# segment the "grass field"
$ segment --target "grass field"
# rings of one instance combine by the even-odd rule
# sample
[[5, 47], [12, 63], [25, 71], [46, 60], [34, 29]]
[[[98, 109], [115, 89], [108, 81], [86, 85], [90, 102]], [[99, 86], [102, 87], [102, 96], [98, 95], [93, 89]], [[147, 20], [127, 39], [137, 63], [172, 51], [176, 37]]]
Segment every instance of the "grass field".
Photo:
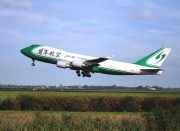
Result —
[[96, 130], [102, 131], [107, 130], [105, 131], [124, 130], [131, 130], [136, 128], [141, 130], [145, 128], [143, 118], [137, 115], [132, 115], [132, 116], [124, 114], [108, 113], [69, 113], [65, 112], [61, 113], [57, 112], [34, 112], [36, 113], [30, 112], [6, 112], [2, 114], [0, 114], [0, 130], [21, 130], [46, 131], [50, 131], [50, 130], [54, 131], [58, 130], [59, 131], [66, 131], [70, 130], [79, 131], [98, 131]]
[[[56, 130], [64, 131], [65, 130], [76, 130], [81, 131], [88, 130], [86, 131], [105, 130], [109, 131], [120, 130], [145, 130], [143, 131], [150, 130], [180, 130], [180, 127], [178, 123], [180, 117], [179, 108], [172, 108], [167, 111], [163, 110], [162, 111], [158, 109], [156, 112], [113, 112], [82, 112], [48, 111], [0, 111], [0, 130], [32, 130], [36, 131], [43, 130], [43, 131]], [[67, 90], [63, 91], [57, 90], [39, 90], [35, 91], [27, 90], [0, 90], [0, 100], [8, 98], [14, 98], [19, 95], [37, 95], [46, 94], [55, 95], [76, 96], [80, 95], [87, 96], [118, 96], [123, 97], [127, 96], [142, 97], [180, 97], [180, 91], [163, 91], [165, 90], [157, 91], [145, 91], [139, 90], [141, 91], [133, 90], [117, 90], [97, 91]], [[156, 121], [155, 116], [159, 116], [156, 118], [161, 118], [161, 120], [157, 119]], [[160, 125], [163, 123], [162, 128]], [[147, 115], [147, 117], [143, 116]]]
[[23, 91], [13, 90], [15, 91], [7, 90], [0, 90], [0, 98], [1, 100], [7, 98], [14, 98], [19, 95], [36, 95], [43, 94], [66, 95], [87, 95], [104, 96], [134, 96], [138, 97], [137, 96], [141, 97], [145, 96], [150, 97], [180, 97], [180, 91], [168, 91], [164, 90], [158, 91], [148, 91], [128, 90], [110, 90], [104, 91], [106, 90], [100, 91], [91, 91], [73, 90], [66, 90], [62, 92], [63, 91], [57, 90], [46, 90], [30, 91], [32, 90], [27, 91]]
[[[93, 118], [97, 117], [100, 118], [107, 118], [113, 120], [130, 119], [141, 119], [141, 116], [146, 113], [134, 112], [67, 112], [51, 111], [40, 111], [42, 112], [34, 111], [0, 111], [0, 119], [3, 115], [3, 117], [6, 117], [6, 119], [19, 119], [17, 118], [23, 119], [24, 117], [24, 119], [29, 117], [30, 119], [34, 118], [36, 113], [39, 113], [44, 116], [52, 116], [60, 119], [64, 114], [67, 115], [79, 117], [79, 116], [84, 117], [91, 116]], [[28, 118], [27, 120], [29, 120]]]
[[91, 116], [93, 118], [97, 117], [99, 118], [115, 120], [128, 119], [134, 120], [137, 119], [142, 119], [142, 115], [146, 113], [134, 112], [67, 112], [51, 111], [43, 111], [39, 112], [35, 111], [0, 111], [0, 118], [5, 117], [6, 117], [6, 119], [18, 119], [30, 120], [26, 118], [30, 117], [29, 118], [31, 119], [34, 118], [36, 113], [41, 113], [43, 115], [47, 116], [51, 116], [55, 117], [59, 119], [65, 114], [66, 115], [74, 116], [78, 118], [80, 117], [78, 116], [85, 117]]
[[0, 112], [0, 130], [19, 130], [26, 131], [24, 130], [41, 131], [70, 131], [68, 130], [78, 131], [127, 131], [131, 130], [136, 131], [166, 131], [164, 130], [170, 131], [174, 130], [178, 131], [180, 130], [179, 119], [180, 112], [179, 112], [178, 108], [173, 108], [176, 110], [167, 110], [169, 111], [162, 110], [158, 110], [152, 113], [147, 114], [131, 113], [114, 113], [110, 112], [106, 113], [94, 112], [90, 112], [86, 113], [82, 112], [76, 112], [72, 113], [68, 112], [30, 112], [24, 111], [26, 112], [20, 112], [10, 111]]

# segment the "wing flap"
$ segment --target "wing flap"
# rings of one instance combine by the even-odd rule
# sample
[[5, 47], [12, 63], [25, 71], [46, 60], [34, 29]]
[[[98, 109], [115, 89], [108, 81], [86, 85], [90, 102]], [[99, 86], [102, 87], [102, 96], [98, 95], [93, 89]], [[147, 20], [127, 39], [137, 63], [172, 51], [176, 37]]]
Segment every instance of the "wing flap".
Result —
[[139, 69], [142, 71], [153, 72], [164, 71], [163, 69]]

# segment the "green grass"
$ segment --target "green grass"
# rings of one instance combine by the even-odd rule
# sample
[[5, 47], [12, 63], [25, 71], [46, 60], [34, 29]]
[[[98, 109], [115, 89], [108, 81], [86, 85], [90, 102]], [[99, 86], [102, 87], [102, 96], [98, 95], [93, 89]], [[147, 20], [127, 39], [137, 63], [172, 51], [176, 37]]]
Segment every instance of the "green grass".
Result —
[[157, 91], [145, 91], [129, 90], [130, 91], [124, 90], [117, 90], [99, 91], [86, 91], [68, 90], [63, 92], [59, 90], [55, 91], [42, 90], [34, 91], [17, 91], [5, 90], [1, 91], [0, 89], [0, 99], [10, 98], [14, 98], [19, 95], [33, 95], [46, 94], [63, 95], [87, 95], [104, 96], [137, 96], [141, 97], [145, 96], [150, 97], [155, 97], [159, 96], [166, 97], [180, 97], [180, 91], [163, 91], [165, 90]]
[[54, 131], [58, 130], [65, 131], [71, 130], [76, 131], [105, 131], [103, 130], [110, 131], [130, 131], [128, 130], [137, 131], [157, 131], [155, 130], [162, 131], [179, 131], [180, 129], [179, 120], [180, 122], [180, 113], [179, 106], [175, 107], [168, 109], [160, 109], [158, 108], [152, 112], [144, 114], [123, 112], [124, 113], [108, 112], [90, 112], [86, 113], [82, 112], [40, 112], [30, 112], [24, 111], [26, 112], [8, 111], [0, 112], [0, 130], [23, 130], [44, 131]]
[[[101, 116], [140, 116], [147, 113], [143, 112], [145, 113], [139, 112], [73, 112], [57, 111], [41, 111], [42, 114], [51, 115], [51, 114], [58, 115], [66, 114], [69, 115], [85, 115], [98, 116], [96, 115]], [[5, 114], [30, 114], [32, 115], [38, 111], [11, 111], [5, 110], [7, 111], [1, 111], [0, 109], [0, 115]]]
[[20, 130], [47, 131], [58, 131], [56, 130], [62, 131], [66, 131], [70, 130], [77, 131], [95, 131], [99, 130], [102, 131], [107, 130], [105, 131], [124, 130], [131, 130], [136, 128], [136, 130], [143, 130], [145, 124], [142, 118], [136, 117], [123, 117], [120, 115], [104, 115], [74, 114], [65, 113], [59, 114], [50, 113], [38, 112], [34, 112], [36, 113], [26, 114], [0, 114], [0, 130]]

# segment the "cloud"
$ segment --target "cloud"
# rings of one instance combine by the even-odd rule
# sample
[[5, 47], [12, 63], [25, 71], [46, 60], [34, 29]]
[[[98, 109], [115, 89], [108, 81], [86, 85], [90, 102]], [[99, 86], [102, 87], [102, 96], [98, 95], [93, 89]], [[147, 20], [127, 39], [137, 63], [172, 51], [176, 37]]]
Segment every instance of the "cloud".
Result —
[[52, 36], [52, 41], [55, 42], [59, 42], [60, 41], [60, 37], [58, 36], [54, 36], [53, 38]]
[[112, 2], [114, 2], [116, 4], [123, 6], [128, 6], [133, 5], [133, 2], [130, 0], [112, 0]]
[[95, 34], [99, 33], [99, 31], [95, 29], [87, 29], [77, 28], [67, 29], [69, 28], [64, 28], [63, 30], [75, 33], [82, 33], [91, 34]]
[[32, 3], [28, 1], [16, 0], [2, 0], [2, 3], [6, 6], [14, 8], [17, 8], [21, 9], [26, 10], [32, 7]]
[[140, 19], [151, 19], [155, 17], [152, 13], [153, 12], [147, 11], [143, 11], [136, 14], [131, 15], [135, 18]]
[[[145, 10], [147, 10], [147, 9], [152, 11], [156, 13], [157, 18], [164, 17], [164, 18], [168, 18], [170, 17], [179, 19], [180, 17], [180, 12], [179, 8], [175, 8], [178, 4], [179, 6], [179, 1], [174, 2], [168, 1], [167, 1], [164, 3], [162, 5], [162, 1], [155, 1], [149, 0], [151, 1], [144, 1], [140, 4], [142, 7], [139, 8], [143, 8], [143, 6]], [[170, 4], [168, 5], [169, 4], [165, 4], [166, 2]]]

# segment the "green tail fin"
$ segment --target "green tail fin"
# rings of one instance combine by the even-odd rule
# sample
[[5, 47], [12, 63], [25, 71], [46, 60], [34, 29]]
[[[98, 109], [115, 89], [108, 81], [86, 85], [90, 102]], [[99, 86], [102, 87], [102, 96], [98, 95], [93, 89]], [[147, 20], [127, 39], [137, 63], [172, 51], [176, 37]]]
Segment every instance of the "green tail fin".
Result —
[[135, 64], [143, 66], [156, 68], [160, 68], [160, 67], [164, 61], [167, 57], [171, 50], [170, 48], [162, 48], [158, 50], [149, 55], [138, 61], [133, 64]]

